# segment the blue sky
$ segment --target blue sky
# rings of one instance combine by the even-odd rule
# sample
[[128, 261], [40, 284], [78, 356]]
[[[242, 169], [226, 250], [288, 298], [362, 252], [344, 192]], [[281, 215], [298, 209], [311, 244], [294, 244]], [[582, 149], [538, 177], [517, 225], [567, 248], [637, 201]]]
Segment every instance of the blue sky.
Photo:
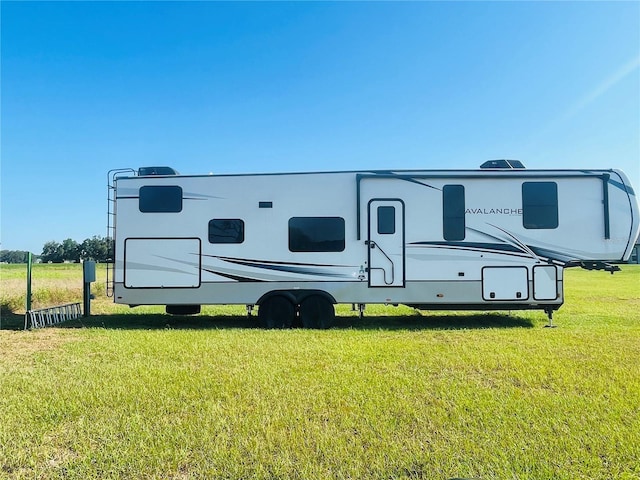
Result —
[[362, 169], [475, 168], [487, 159], [518, 158], [529, 168], [621, 168], [640, 190], [640, 2], [442, 2], [372, 3], [60, 2], [1, 2], [1, 249], [40, 251], [46, 241], [106, 236], [106, 174], [111, 168], [168, 165], [188, 174]]

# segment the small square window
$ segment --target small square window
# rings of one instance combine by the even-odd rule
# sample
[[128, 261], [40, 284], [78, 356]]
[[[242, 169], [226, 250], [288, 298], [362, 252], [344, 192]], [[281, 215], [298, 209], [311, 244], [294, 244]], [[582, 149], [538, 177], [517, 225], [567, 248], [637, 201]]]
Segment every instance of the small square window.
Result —
[[209, 221], [208, 232], [209, 242], [216, 244], [238, 244], [244, 242], [244, 221], [240, 219], [213, 219]]

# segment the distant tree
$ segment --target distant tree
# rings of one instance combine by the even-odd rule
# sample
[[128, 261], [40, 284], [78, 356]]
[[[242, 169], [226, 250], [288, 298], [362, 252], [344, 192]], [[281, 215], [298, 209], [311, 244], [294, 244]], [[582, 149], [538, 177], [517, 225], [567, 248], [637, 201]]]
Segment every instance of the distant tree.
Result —
[[[6, 250], [2, 250], [0, 253], [0, 262], [5, 263], [27, 263], [28, 259], [28, 253], [30, 253], [26, 251]], [[32, 260], [35, 261], [36, 256], [32, 256]]]
[[62, 244], [63, 260], [73, 262], [75, 263], [80, 261], [80, 257], [81, 253], [80, 245], [75, 241], [69, 238], [64, 240]]
[[109, 238], [105, 238], [98, 236], [93, 236], [92, 238], [86, 239], [83, 242], [80, 247], [82, 259], [91, 260], [103, 263], [112, 260], [112, 240]]
[[[45, 244], [40, 258], [43, 263], [60, 263], [64, 261], [78, 262], [81, 260], [93, 260], [100, 263], [108, 262], [113, 260], [113, 240], [110, 238], [105, 238], [98, 236], [94, 236], [86, 239], [80, 244], [69, 238], [64, 240], [61, 244], [55, 241], [50, 241]], [[10, 261], [2, 259], [1, 261]]]
[[49, 241], [43, 246], [43, 250], [41, 255], [41, 259], [43, 263], [62, 263], [64, 260], [64, 251], [63, 246], [59, 243], [55, 241]]

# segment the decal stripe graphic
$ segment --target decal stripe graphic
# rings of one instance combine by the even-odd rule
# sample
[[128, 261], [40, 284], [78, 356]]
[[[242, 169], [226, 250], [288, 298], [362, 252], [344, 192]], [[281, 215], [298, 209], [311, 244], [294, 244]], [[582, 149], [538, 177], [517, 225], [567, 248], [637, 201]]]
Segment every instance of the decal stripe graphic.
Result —
[[[458, 250], [485, 252], [513, 256], [531, 258], [531, 254], [527, 251], [523, 251], [515, 246], [504, 243], [483, 243], [461, 242], [450, 242], [436, 241], [432, 242], [424, 241], [419, 242], [412, 242], [408, 244], [409, 246]], [[526, 248], [538, 258], [542, 260], [553, 261], [562, 265], [574, 258], [564, 253], [543, 248], [527, 245]]]
[[215, 258], [233, 263], [245, 262], [249, 262], [258, 264], [283, 265], [287, 265], [309, 267], [326, 267], [357, 268], [353, 265], [324, 264], [310, 263], [288, 262], [280, 261], [272, 261], [252, 259], [232, 257], [228, 257], [212, 255], [203, 255], [203, 257], [208, 257]]
[[295, 266], [291, 266], [279, 263], [280, 264], [270, 263], [271, 264], [263, 263], [263, 264], [254, 262], [237, 260], [224, 259], [224, 261], [231, 263], [250, 267], [266, 269], [285, 272], [312, 275], [331, 277], [344, 277], [344, 275], [339, 273], [326, 272], [316, 269]]
[[265, 280], [256, 279], [247, 277], [243, 277], [226, 273], [224, 273], [207, 268], [203, 268], [204, 271], [233, 280], [240, 282], [262, 282]]
[[[352, 272], [345, 273], [337, 272], [334, 269], [357, 269], [358, 267], [347, 265], [317, 264], [309, 264], [293, 262], [273, 261], [267, 261], [207, 255], [202, 256], [217, 259], [224, 262], [247, 267], [296, 274], [338, 278], [352, 278]], [[212, 270], [206, 270], [212, 273], [219, 273]]]

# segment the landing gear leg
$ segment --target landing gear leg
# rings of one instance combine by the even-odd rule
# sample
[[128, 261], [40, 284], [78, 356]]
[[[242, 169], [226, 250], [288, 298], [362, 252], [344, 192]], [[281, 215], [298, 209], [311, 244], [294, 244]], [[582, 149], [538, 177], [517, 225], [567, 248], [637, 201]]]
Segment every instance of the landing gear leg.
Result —
[[246, 305], [247, 317], [252, 317], [252, 313], [254, 306], [255, 305]]
[[366, 305], [361, 303], [359, 305], [358, 303], [359, 319], [363, 319], [364, 316], [364, 312]]
[[545, 328], [556, 328], [556, 325], [553, 325], [553, 309], [549, 307], [550, 308], [545, 308], [545, 313], [547, 314], [549, 322], [546, 326], [545, 324]]

